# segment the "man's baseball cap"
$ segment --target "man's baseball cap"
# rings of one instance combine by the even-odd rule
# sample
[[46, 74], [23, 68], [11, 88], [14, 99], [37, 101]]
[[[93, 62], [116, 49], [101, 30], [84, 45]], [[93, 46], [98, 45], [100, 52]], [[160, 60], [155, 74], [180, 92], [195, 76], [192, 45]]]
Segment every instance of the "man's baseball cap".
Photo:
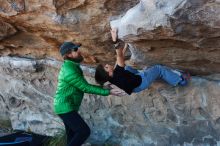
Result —
[[71, 50], [76, 51], [78, 50], [78, 48], [82, 45], [80, 44], [75, 44], [71, 42], [64, 42], [60, 47], [60, 54], [63, 56], [70, 51], [73, 51]]

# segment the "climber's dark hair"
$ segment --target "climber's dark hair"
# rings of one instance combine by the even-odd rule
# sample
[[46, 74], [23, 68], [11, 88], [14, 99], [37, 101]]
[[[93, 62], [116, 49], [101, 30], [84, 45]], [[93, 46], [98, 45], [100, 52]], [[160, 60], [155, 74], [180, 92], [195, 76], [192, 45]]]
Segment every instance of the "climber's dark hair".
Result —
[[95, 79], [97, 83], [103, 86], [103, 84], [109, 80], [110, 78], [109, 74], [107, 73], [109, 72], [106, 72], [102, 64], [99, 64], [96, 68], [95, 75]]

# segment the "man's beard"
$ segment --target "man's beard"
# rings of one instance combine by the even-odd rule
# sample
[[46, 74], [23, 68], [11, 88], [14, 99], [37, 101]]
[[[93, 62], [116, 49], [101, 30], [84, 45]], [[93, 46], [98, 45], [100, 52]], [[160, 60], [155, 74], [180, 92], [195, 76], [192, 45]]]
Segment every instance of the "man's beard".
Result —
[[67, 59], [78, 63], [82, 62], [84, 58], [80, 55], [81, 56], [79, 56], [76, 58], [67, 57]]

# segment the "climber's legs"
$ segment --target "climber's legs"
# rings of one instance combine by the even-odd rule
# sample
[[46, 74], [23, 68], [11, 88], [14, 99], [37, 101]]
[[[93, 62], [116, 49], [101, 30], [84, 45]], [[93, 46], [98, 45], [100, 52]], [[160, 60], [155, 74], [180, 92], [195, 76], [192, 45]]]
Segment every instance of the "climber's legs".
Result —
[[160, 65], [156, 65], [146, 69], [139, 73], [139, 76], [140, 74], [142, 78], [142, 82], [141, 85], [133, 90], [133, 92], [139, 92], [147, 88], [157, 79], [162, 79], [168, 83], [169, 84], [173, 86], [175, 86], [182, 81], [182, 77], [180, 76], [183, 74], [175, 70], [173, 70], [165, 66]]

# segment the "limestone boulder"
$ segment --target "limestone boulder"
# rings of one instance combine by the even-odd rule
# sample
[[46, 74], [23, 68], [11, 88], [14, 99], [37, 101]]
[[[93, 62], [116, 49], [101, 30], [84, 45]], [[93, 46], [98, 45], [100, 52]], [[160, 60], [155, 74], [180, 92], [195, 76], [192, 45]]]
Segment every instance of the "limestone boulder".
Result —
[[83, 45], [81, 50], [86, 58], [85, 64], [97, 64], [98, 62], [107, 63], [113, 63], [115, 59], [115, 53], [112, 47], [109, 30], [110, 26], [119, 28], [119, 37], [130, 43], [130, 50], [128, 50], [128, 60], [140, 67], [155, 64], [162, 64], [187, 70], [194, 74], [209, 74], [219, 72], [219, 54], [220, 19], [219, 12], [220, 8], [218, 0], [196, 0], [192, 1], [188, 0], [139, 0], [125, 0], [119, 1], [113, 0], [107, 1], [89, 0], [53, 0], [46, 1], [34, 0], [19, 0], [7, 1], [1, 0], [0, 11], [0, 16], [2, 20], [1, 25], [7, 26], [2, 35], [3, 36], [11, 36], [1, 41], [1, 49], [0, 53], [3, 55], [14, 55], [43, 58], [50, 57], [61, 59], [58, 52], [60, 44], [65, 41], [81, 42]]
[[[101, 145], [107, 144], [120, 145], [124, 146], [131, 145], [139, 146], [146, 145], [158, 146], [169, 145], [216, 145], [219, 143], [220, 119], [220, 91], [220, 76], [217, 74], [215, 75], [200, 77], [193, 77], [188, 86], [184, 87], [172, 87], [163, 82], [159, 81], [155, 82], [149, 89], [139, 93], [120, 97], [112, 96], [103, 97], [89, 94], [85, 94], [80, 110], [80, 113], [90, 127], [92, 132], [88, 142]], [[65, 128], [60, 118], [53, 113], [53, 97], [55, 93], [57, 82], [56, 77], [62, 62], [51, 59], [33, 59], [13, 57], [2, 57], [0, 60], [1, 67], [0, 68], [1, 73], [0, 78], [1, 87], [0, 100], [0, 114], [1, 120], [9, 120], [13, 129], [19, 129], [36, 132], [41, 134], [54, 135]], [[86, 66], [81, 66], [88, 82], [94, 84], [94, 68]]]

